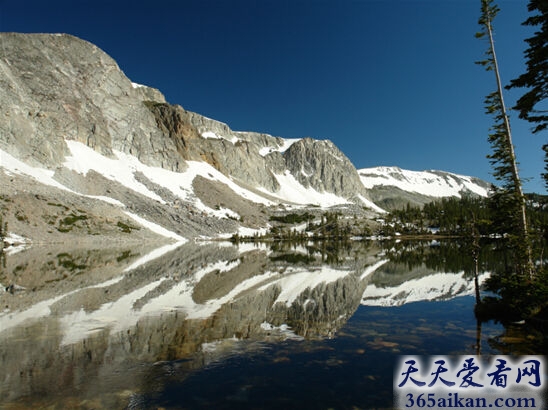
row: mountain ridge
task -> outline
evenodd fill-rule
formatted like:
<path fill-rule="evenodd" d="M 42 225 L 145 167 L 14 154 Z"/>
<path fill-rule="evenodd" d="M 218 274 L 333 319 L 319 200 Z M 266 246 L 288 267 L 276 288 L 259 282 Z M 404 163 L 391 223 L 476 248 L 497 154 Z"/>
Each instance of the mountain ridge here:
<path fill-rule="evenodd" d="M 363 184 L 367 189 L 372 200 L 380 206 L 389 209 L 399 208 L 409 202 L 417 205 L 421 205 L 443 197 L 461 197 L 465 195 L 474 195 L 486 197 L 492 188 L 491 184 L 478 178 L 437 170 L 430 170 L 418 171 L 404 170 L 396 166 L 380 166 L 375 167 L 359 169 L 358 173 Z"/>
<path fill-rule="evenodd" d="M 169 104 L 159 90 L 135 83 L 128 79 L 113 59 L 93 44 L 70 35 L 0 33 L 3 49 L 0 67 L 6 75 L 0 78 L 0 103 L 5 121 L 0 121 L 0 166 L 4 171 L 3 184 L 20 183 L 28 178 L 59 190 L 49 200 L 65 195 L 81 195 L 90 203 L 73 226 L 74 232 L 86 230 L 84 215 L 91 215 L 97 200 L 115 208 L 119 224 L 137 223 L 158 235 L 161 229 L 151 229 L 156 225 L 173 231 L 167 238 L 217 237 L 247 229 L 263 229 L 269 225 L 269 215 L 280 210 L 342 206 L 373 220 L 388 202 L 379 192 L 391 185 L 371 183 L 372 171 L 357 170 L 347 156 L 331 141 L 308 138 L 286 139 L 262 133 L 234 131 L 226 124 L 186 110 L 179 105 Z M 482 185 L 479 180 L 438 171 L 425 183 L 451 186 L 450 195 L 459 195 L 463 189 L 481 195 Z M 32 230 L 24 219 L 7 215 L 8 222 L 22 234 L 47 236 L 47 226 Z M 407 198 L 417 203 L 437 197 L 411 191 Z M 402 185 L 388 188 L 392 196 L 402 196 Z M 398 179 L 393 169 L 388 175 L 375 177 Z M 59 231 L 64 229 L 57 218 L 52 224 Z M 53 221 L 51 213 L 42 215 L 42 219 Z M 6 196 L 3 207 L 13 210 Z M 400 170 L 400 183 L 403 177 L 411 172 Z M 15 186 L 11 195 L 19 195 Z M 36 219 L 35 226 L 45 225 Z"/>

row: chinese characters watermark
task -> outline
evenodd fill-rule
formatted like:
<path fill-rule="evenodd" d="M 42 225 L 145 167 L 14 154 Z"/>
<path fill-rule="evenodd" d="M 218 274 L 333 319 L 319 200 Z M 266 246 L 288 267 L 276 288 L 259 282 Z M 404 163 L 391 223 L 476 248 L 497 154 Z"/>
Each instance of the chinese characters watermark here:
<path fill-rule="evenodd" d="M 483 408 L 505 408 L 518 407 L 543 408 L 543 391 L 548 383 L 544 358 L 540 356 L 523 356 L 517 357 L 503 356 L 483 357 L 471 355 L 467 356 L 443 357 L 401 356 L 394 373 L 394 395 L 396 408 L 406 409 L 456 407 Z"/>

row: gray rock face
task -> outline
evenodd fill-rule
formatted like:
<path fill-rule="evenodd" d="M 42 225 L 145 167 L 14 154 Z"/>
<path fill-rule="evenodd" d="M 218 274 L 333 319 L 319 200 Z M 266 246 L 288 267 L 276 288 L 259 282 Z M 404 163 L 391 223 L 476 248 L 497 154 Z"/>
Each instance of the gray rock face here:
<path fill-rule="evenodd" d="M 147 103 L 149 107 L 156 117 L 159 126 L 174 142 L 183 158 L 187 160 L 205 161 L 227 175 L 249 187 L 263 187 L 272 192 L 276 192 L 280 187 L 275 175 L 282 175 L 287 169 L 304 187 L 310 187 L 319 192 L 329 192 L 347 198 L 356 198 L 357 193 L 367 198 L 367 194 L 360 181 L 358 173 L 348 158 L 330 141 L 320 141 L 309 138 L 305 138 L 293 143 L 286 151 L 281 152 L 285 140 L 265 134 L 249 132 L 234 132 L 225 124 L 185 110 L 181 107 L 165 104 Z"/>
<path fill-rule="evenodd" d="M 185 110 L 181 106 L 167 104 L 164 97 L 158 90 L 132 83 L 124 74 L 113 59 L 94 45 L 69 35 L 1 33 L 2 48 L 0 67 L 4 74 L 0 79 L 0 104 L 4 120 L 0 122 L 0 147 L 16 157 L 29 163 L 54 168 L 61 164 L 69 153 L 64 140 L 75 140 L 83 143 L 104 155 L 113 156 L 113 149 L 134 155 L 144 163 L 177 171 L 186 169 L 185 160 L 204 161 L 247 188 L 261 187 L 275 193 L 280 187 L 275 175 L 289 170 L 303 186 L 349 198 L 358 193 L 366 194 L 351 163 L 330 141 L 301 140 L 285 151 L 283 139 L 264 134 L 249 132 L 234 132 L 225 124 Z"/>
<path fill-rule="evenodd" d="M 132 83 L 133 88 L 134 88 L 136 93 L 142 101 L 149 101 L 157 103 L 166 103 L 165 96 L 158 90 L 154 88 L 143 85 Z"/>
<path fill-rule="evenodd" d="M 260 186 L 272 191 L 278 188 L 277 183 L 270 170 L 277 167 L 275 163 L 267 163 L 259 153 L 260 139 L 254 140 L 253 136 L 260 134 L 233 132 L 227 125 L 185 110 L 181 106 L 175 105 L 152 103 L 146 103 L 156 118 L 158 126 L 173 142 L 182 158 L 189 160 L 206 162 L 224 174 L 233 178 L 241 183 L 250 187 Z M 261 139 L 273 139 L 273 137 L 263 135 Z"/>
<path fill-rule="evenodd" d="M 84 143 L 105 155 L 111 155 L 113 148 L 137 156 L 142 162 L 174 170 L 182 168 L 174 146 L 157 127 L 153 116 L 142 102 L 143 90 L 137 91 L 112 58 L 92 44 L 69 35 L 0 33 L 2 46 L 0 62 L 0 105 L 2 109 L 0 125 L 0 147 L 15 156 L 27 162 L 53 168 L 61 163 L 68 152 L 64 140 L 74 140 Z"/>
<path fill-rule="evenodd" d="M 366 198 L 368 197 L 362 184 L 355 168 L 348 158 L 329 140 L 320 141 L 309 138 L 305 138 L 293 144 L 286 152 L 284 157 L 287 168 L 296 178 L 300 183 L 307 187 L 309 186 L 320 192 L 327 191 L 346 198 L 354 198 L 359 194 Z"/>

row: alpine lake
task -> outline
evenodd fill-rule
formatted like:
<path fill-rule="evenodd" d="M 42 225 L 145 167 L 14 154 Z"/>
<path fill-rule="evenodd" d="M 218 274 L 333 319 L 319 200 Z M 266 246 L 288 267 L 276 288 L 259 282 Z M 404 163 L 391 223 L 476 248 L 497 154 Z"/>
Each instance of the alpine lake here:
<path fill-rule="evenodd" d="M 36 246 L 19 252 L 5 254 L 1 263 L 0 362 L 0 409 L 392 409 L 393 405 L 394 367 L 400 355 L 540 355 L 547 352 L 546 331 L 523 324 L 480 323 L 475 319 L 476 285 L 472 258 L 464 245 L 455 240 L 387 241 L 335 243 L 187 243 L 159 248 L 60 249 Z M 500 259 L 486 242 L 481 249 L 478 283 L 482 282 Z"/>

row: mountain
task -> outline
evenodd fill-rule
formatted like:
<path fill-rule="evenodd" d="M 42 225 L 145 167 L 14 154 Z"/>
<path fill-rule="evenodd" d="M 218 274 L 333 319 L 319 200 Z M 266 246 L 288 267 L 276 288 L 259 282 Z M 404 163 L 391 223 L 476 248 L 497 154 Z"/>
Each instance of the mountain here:
<path fill-rule="evenodd" d="M 459 195 L 465 191 L 483 194 L 481 181 L 439 172 L 418 181 L 409 177 L 410 172 L 393 169 L 357 170 L 348 158 L 331 141 L 308 138 L 286 139 L 261 133 L 232 131 L 228 125 L 168 103 L 160 91 L 134 83 L 126 77 L 113 59 L 93 44 L 69 35 L 0 33 L 2 48 L 0 87 L 2 118 L 0 122 L 0 182 L 3 188 L 0 203 L 11 231 L 35 241 L 58 242 L 171 240 L 184 241 L 190 238 L 230 235 L 236 232 L 249 232 L 266 227 L 272 214 L 306 207 L 318 212 L 327 207 L 338 206 L 371 220 L 386 207 L 408 199 L 425 202 L 440 195 Z M 422 192 L 417 186 L 426 184 L 442 188 Z M 380 186 L 377 181 L 401 181 Z"/>
<path fill-rule="evenodd" d="M 443 197 L 461 197 L 465 195 L 474 195 L 486 197 L 491 189 L 491 184 L 477 178 L 441 171 L 415 171 L 403 170 L 397 167 L 376 167 L 360 169 L 358 172 L 363 185 L 367 188 L 369 196 L 376 204 L 385 209 L 392 209 L 404 206 L 408 202 L 414 204 L 421 205 Z"/>

